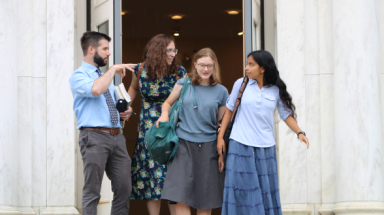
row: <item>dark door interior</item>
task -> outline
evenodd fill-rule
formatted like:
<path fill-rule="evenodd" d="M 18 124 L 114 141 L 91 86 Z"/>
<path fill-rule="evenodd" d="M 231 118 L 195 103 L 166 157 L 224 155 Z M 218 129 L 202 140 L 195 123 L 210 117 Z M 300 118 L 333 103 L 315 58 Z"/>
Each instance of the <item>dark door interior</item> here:
<path fill-rule="evenodd" d="M 137 63 L 142 62 L 143 51 L 146 44 L 152 36 L 162 33 L 172 35 L 178 31 L 179 36 L 175 36 L 176 43 L 176 47 L 179 51 L 177 58 L 190 73 L 191 61 L 194 53 L 200 49 L 206 47 L 212 48 L 215 52 L 219 61 L 221 72 L 222 83 L 230 92 L 234 83 L 238 78 L 243 77 L 243 36 L 238 34 L 243 30 L 242 11 L 242 0 L 195 0 L 191 1 L 179 0 L 122 0 L 122 11 L 126 13 L 122 17 L 122 53 L 123 63 Z M 126 124 L 124 130 L 124 134 L 127 140 L 127 146 L 130 156 L 132 157 L 137 137 L 137 129 L 141 104 L 139 94 L 133 104 L 133 108 L 137 115 L 132 117 Z M 135 200 L 131 200 L 131 204 L 130 214 L 134 215 L 139 214 L 148 214 L 145 201 Z M 169 214 L 167 202 L 162 202 L 161 214 Z M 127 75 L 122 81 L 128 90 L 131 80 L 131 76 Z M 181 15 L 183 19 L 177 20 L 172 20 L 171 15 Z M 237 15 L 228 15 L 229 10 L 235 10 L 239 12 Z M 220 214 L 220 209 L 215 209 L 212 214 Z M 191 213 L 195 215 L 195 210 Z"/>

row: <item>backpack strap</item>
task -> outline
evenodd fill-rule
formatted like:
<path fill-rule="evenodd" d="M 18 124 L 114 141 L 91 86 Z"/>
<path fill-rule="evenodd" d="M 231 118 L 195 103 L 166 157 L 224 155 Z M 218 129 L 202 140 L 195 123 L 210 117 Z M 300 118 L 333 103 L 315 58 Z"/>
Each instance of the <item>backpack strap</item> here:
<path fill-rule="evenodd" d="M 240 88 L 237 98 L 233 113 L 231 117 L 230 122 L 233 122 L 236 116 L 238 108 L 241 102 L 243 93 L 247 85 L 249 80 L 248 76 L 245 76 L 243 80 L 243 82 Z"/>
<path fill-rule="evenodd" d="M 179 101 L 178 102 L 182 103 L 182 102 L 187 91 L 189 87 L 191 87 L 193 99 L 194 101 L 194 108 L 196 109 L 198 107 L 195 96 L 193 85 L 191 83 L 191 79 L 189 78 L 185 78 L 185 80 L 184 84 L 180 93 Z"/>

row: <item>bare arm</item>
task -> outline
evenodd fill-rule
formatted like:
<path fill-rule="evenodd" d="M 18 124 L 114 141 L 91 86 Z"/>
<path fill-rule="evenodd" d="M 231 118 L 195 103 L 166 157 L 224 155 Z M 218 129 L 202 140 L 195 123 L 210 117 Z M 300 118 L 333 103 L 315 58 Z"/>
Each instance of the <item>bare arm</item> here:
<path fill-rule="evenodd" d="M 92 89 L 92 94 L 97 97 L 98 96 L 104 93 L 109 87 L 112 82 L 113 79 L 115 74 L 117 73 L 118 74 L 123 78 L 124 78 L 126 71 L 126 69 L 131 70 L 129 66 L 126 64 L 118 64 L 113 66 L 105 73 L 97 79 L 94 82 Z"/>
<path fill-rule="evenodd" d="M 229 124 L 231 116 L 232 116 L 233 112 L 226 107 L 225 108 L 225 112 L 224 116 L 222 120 L 220 131 L 217 138 L 217 150 L 219 155 L 218 164 L 219 168 L 219 172 L 222 172 L 224 168 L 223 156 L 223 152 L 228 149 L 225 148 L 224 135 L 226 130 Z M 221 106 L 220 108 L 222 108 Z M 220 113 L 220 110 L 219 111 Z"/>
<path fill-rule="evenodd" d="M 222 118 L 225 113 L 227 108 L 226 109 L 226 105 L 222 105 L 224 106 L 219 107 L 217 119 L 217 126 L 220 126 L 220 123 L 219 122 Z"/>
<path fill-rule="evenodd" d="M 134 72 L 132 74 L 132 78 L 130 87 L 129 88 L 128 93 L 131 98 L 131 104 L 132 104 L 139 91 L 139 85 L 137 79 L 137 78 Z"/>
<path fill-rule="evenodd" d="M 297 124 L 296 120 L 290 115 L 289 115 L 285 121 L 285 122 L 290 129 L 297 134 L 297 133 L 301 131 L 301 130 Z M 309 147 L 309 142 L 307 138 L 304 134 L 300 134 L 299 136 L 300 142 L 304 142 L 307 146 L 307 150 Z"/>
<path fill-rule="evenodd" d="M 162 107 L 162 111 L 161 115 L 156 123 L 157 129 L 159 125 L 159 122 L 168 122 L 169 120 L 169 111 L 172 105 L 179 99 L 181 90 L 183 86 L 176 83 L 171 93 L 167 99 L 163 104 Z"/>
<path fill-rule="evenodd" d="M 233 112 L 226 107 L 226 110 L 224 116 L 222 120 L 220 131 L 218 135 L 217 149 L 220 156 L 222 156 L 222 152 L 226 150 L 225 148 L 224 137 L 225 131 L 228 126 L 228 125 L 230 121 L 231 115 L 232 117 Z"/>

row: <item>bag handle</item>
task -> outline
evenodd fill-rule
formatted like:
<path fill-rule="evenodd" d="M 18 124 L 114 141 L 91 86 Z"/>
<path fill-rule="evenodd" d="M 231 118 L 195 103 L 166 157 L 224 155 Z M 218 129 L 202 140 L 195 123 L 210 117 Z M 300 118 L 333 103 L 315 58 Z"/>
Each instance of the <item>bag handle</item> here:
<path fill-rule="evenodd" d="M 179 99 L 179 103 L 182 103 L 183 100 L 187 90 L 188 90 L 189 87 L 191 87 L 194 103 L 194 108 L 196 109 L 198 107 L 195 96 L 193 85 L 191 83 L 191 79 L 189 78 L 185 78 L 185 81 L 182 89 L 180 95 Z"/>
<path fill-rule="evenodd" d="M 231 123 L 233 121 L 237 112 L 238 107 L 240 104 L 240 103 L 242 96 L 243 93 L 249 80 L 248 76 L 244 77 L 243 82 L 239 91 L 238 97 L 236 102 L 234 110 L 230 120 Z M 222 117 L 219 121 L 219 123 L 221 123 L 223 118 L 224 118 L 225 112 Z"/>
<path fill-rule="evenodd" d="M 240 105 L 243 94 L 244 91 L 246 87 L 249 80 L 248 76 L 245 76 L 243 80 L 243 82 L 240 88 L 236 102 L 234 110 L 232 115 L 231 118 L 230 122 L 233 122 L 236 116 L 239 105 Z"/>

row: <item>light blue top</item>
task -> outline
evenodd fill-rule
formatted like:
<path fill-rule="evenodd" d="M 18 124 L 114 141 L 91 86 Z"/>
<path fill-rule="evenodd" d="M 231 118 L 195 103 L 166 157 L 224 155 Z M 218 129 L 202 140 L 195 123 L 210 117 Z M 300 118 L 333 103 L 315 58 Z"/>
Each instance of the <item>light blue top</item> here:
<path fill-rule="evenodd" d="M 273 117 L 276 105 L 281 118 L 284 122 L 291 113 L 291 111 L 284 105 L 280 99 L 278 86 L 270 85 L 259 88 L 256 80 L 250 78 L 244 92 L 241 103 L 238 110 L 232 130 L 230 138 L 245 145 L 256 147 L 270 147 L 275 145 L 273 126 Z M 230 96 L 227 102 L 227 108 L 233 111 L 240 88 L 244 78 L 240 78 L 235 82 Z"/>
<path fill-rule="evenodd" d="M 178 137 L 191 142 L 201 143 L 210 142 L 216 140 L 216 135 L 218 111 L 219 107 L 224 106 L 228 97 L 228 90 L 223 86 L 219 84 L 206 86 L 200 85 L 190 85 L 189 89 L 186 92 L 185 96 L 181 105 L 181 109 L 178 126 L 176 129 L 176 133 Z M 193 87 L 197 105 L 197 108 L 194 108 L 193 92 L 191 87 Z M 185 78 L 178 80 L 177 84 L 184 85 Z"/>
<path fill-rule="evenodd" d="M 111 121 L 111 119 L 105 95 L 103 94 L 96 97 L 92 94 L 92 89 L 94 82 L 99 76 L 97 72 L 97 67 L 89 64 L 83 61 L 81 66 L 73 73 L 69 80 L 69 83 L 72 93 L 74 99 L 73 110 L 77 119 L 77 129 L 81 130 L 81 127 L 96 127 L 117 128 L 121 127 L 119 122 L 115 127 Z M 116 99 L 114 98 L 115 92 L 115 88 L 112 82 L 109 88 L 109 90 L 113 100 L 116 105 Z M 119 112 L 117 113 L 119 120 L 120 120 Z"/>

